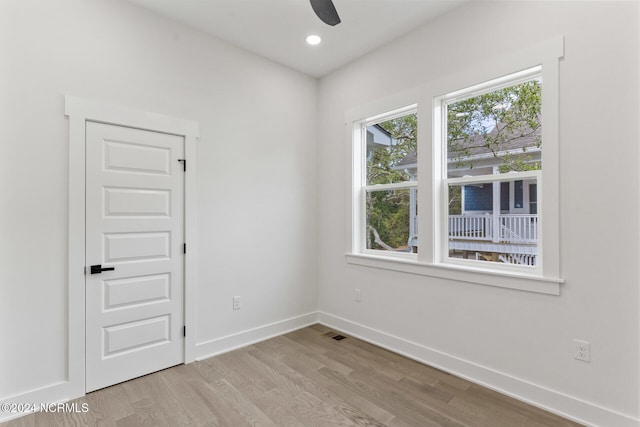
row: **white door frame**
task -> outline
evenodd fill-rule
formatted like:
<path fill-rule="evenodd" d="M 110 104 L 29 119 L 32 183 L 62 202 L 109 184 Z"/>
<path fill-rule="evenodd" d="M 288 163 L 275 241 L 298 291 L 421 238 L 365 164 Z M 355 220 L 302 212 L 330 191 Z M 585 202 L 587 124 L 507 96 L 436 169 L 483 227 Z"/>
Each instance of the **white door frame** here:
<path fill-rule="evenodd" d="M 184 262 L 184 312 L 186 331 L 184 350 L 184 363 L 194 362 L 195 355 L 196 247 L 196 142 L 199 137 L 199 122 L 190 121 L 66 95 L 65 100 L 65 115 L 69 117 L 69 172 L 68 253 L 68 311 L 67 323 L 68 331 L 68 363 L 67 370 L 69 387 L 68 392 L 70 398 L 79 397 L 85 394 L 85 231 L 85 133 L 87 121 L 92 121 L 184 136 L 187 170 L 184 183 L 184 236 L 187 247 Z"/>

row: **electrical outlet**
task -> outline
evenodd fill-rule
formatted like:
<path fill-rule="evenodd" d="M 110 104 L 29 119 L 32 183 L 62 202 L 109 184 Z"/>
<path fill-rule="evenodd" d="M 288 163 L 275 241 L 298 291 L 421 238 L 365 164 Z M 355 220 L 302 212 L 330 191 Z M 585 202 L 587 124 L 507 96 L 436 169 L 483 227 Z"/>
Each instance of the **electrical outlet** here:
<path fill-rule="evenodd" d="M 581 360 L 586 362 L 590 362 L 590 343 L 585 341 L 574 339 L 574 359 Z"/>
<path fill-rule="evenodd" d="M 361 290 L 358 288 L 356 288 L 355 291 L 355 301 L 357 302 L 361 302 Z"/>
<path fill-rule="evenodd" d="M 240 296 L 237 296 L 233 297 L 233 310 L 239 310 L 240 308 Z"/>

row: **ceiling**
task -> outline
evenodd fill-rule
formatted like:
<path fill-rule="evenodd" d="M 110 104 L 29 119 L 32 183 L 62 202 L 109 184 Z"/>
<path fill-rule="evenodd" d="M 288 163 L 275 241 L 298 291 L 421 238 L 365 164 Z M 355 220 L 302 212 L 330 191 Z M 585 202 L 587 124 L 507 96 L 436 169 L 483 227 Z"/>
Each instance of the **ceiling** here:
<path fill-rule="evenodd" d="M 326 25 L 316 17 L 308 0 L 128 0 L 133 3 L 210 34 L 242 48 L 315 77 L 321 77 L 362 55 L 377 48 L 469 0 L 333 0 L 342 22 L 334 27 Z M 305 41 L 306 35 L 317 34 L 324 39 L 319 46 L 309 46 Z"/>

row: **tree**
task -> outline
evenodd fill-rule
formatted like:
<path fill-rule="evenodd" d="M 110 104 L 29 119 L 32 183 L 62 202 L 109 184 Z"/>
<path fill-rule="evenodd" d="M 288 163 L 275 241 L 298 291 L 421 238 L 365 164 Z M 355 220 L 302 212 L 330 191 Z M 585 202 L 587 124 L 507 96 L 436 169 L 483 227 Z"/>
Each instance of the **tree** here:
<path fill-rule="evenodd" d="M 498 168 L 500 173 L 541 169 L 541 162 L 534 162 L 527 149 L 533 146 L 540 148 L 542 143 L 540 135 L 541 124 L 541 83 L 538 79 L 526 82 L 449 104 L 447 110 L 447 147 L 449 159 L 455 161 L 458 165 L 473 169 L 474 165 L 472 155 L 478 152 L 488 152 L 502 162 Z M 461 187 L 450 187 L 449 198 L 449 215 L 461 214 Z M 522 147 L 519 153 L 508 152 L 512 143 L 520 138 L 534 138 L 529 147 Z"/>
<path fill-rule="evenodd" d="M 372 152 L 370 158 L 367 163 L 367 181 L 369 185 L 382 184 L 397 182 L 408 181 L 410 177 L 405 171 L 396 169 L 399 162 L 407 157 L 411 153 L 416 151 L 417 135 L 417 117 L 415 113 L 390 120 L 377 124 L 382 128 L 389 133 L 395 142 L 386 147 L 375 148 Z"/>
<path fill-rule="evenodd" d="M 479 152 L 490 153 L 501 162 L 499 172 L 534 170 L 542 168 L 540 163 L 532 161 L 532 157 L 526 150 L 532 146 L 541 147 L 541 80 L 533 80 L 447 104 L 447 147 L 449 159 L 472 170 L 474 166 L 472 155 Z M 391 190 L 366 192 L 367 248 L 391 250 L 406 245 L 409 234 L 409 190 Z M 414 113 L 377 124 L 391 135 L 394 142 L 388 146 L 374 146 L 368 154 L 367 163 L 367 185 L 403 182 L 412 178 L 398 165 L 417 151 L 417 115 Z M 449 192 L 449 215 L 461 214 L 461 186 L 452 186 Z M 519 138 L 530 138 L 533 142 L 516 154 L 508 148 Z"/>
<path fill-rule="evenodd" d="M 401 247 L 406 245 L 409 232 L 409 190 L 369 191 L 366 196 L 367 248 L 378 248 L 389 250 Z M 417 142 L 417 117 L 414 113 L 377 124 L 390 134 L 393 142 L 388 146 L 374 147 L 367 158 L 367 181 L 369 185 L 393 183 L 409 181 L 410 177 L 398 164 L 409 155 L 416 152 Z"/>
<path fill-rule="evenodd" d="M 522 153 L 512 154 L 505 153 L 509 143 L 519 138 L 534 137 L 534 145 L 539 148 L 542 142 L 539 133 L 541 126 L 541 83 L 538 79 L 526 82 L 449 104 L 447 110 L 447 139 L 449 158 L 470 168 L 475 165 L 468 159 L 476 149 L 484 149 L 491 153 L 494 157 L 502 161 L 499 172 L 534 170 L 542 168 L 539 162 L 531 162 L 531 157 L 523 147 Z"/>

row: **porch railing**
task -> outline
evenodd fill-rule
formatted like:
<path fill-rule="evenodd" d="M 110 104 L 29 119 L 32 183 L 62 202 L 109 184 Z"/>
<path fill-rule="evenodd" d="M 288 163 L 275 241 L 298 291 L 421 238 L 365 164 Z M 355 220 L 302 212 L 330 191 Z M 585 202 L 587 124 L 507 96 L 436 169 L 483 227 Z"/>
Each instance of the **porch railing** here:
<path fill-rule="evenodd" d="M 477 240 L 492 240 L 493 233 L 492 226 L 492 217 L 486 216 L 477 216 L 449 215 L 449 238 L 452 239 Z"/>
<path fill-rule="evenodd" d="M 500 237 L 501 241 L 520 243 L 537 243 L 537 215 L 527 215 L 509 214 L 507 215 L 499 215 L 500 231 Z"/>
<path fill-rule="evenodd" d="M 494 241 L 510 243 L 522 243 L 533 244 L 537 243 L 537 215 L 523 214 L 524 215 L 512 214 L 498 215 L 498 228 L 494 224 L 494 216 L 490 215 L 449 215 L 449 239 L 460 240 L 471 240 Z"/>

